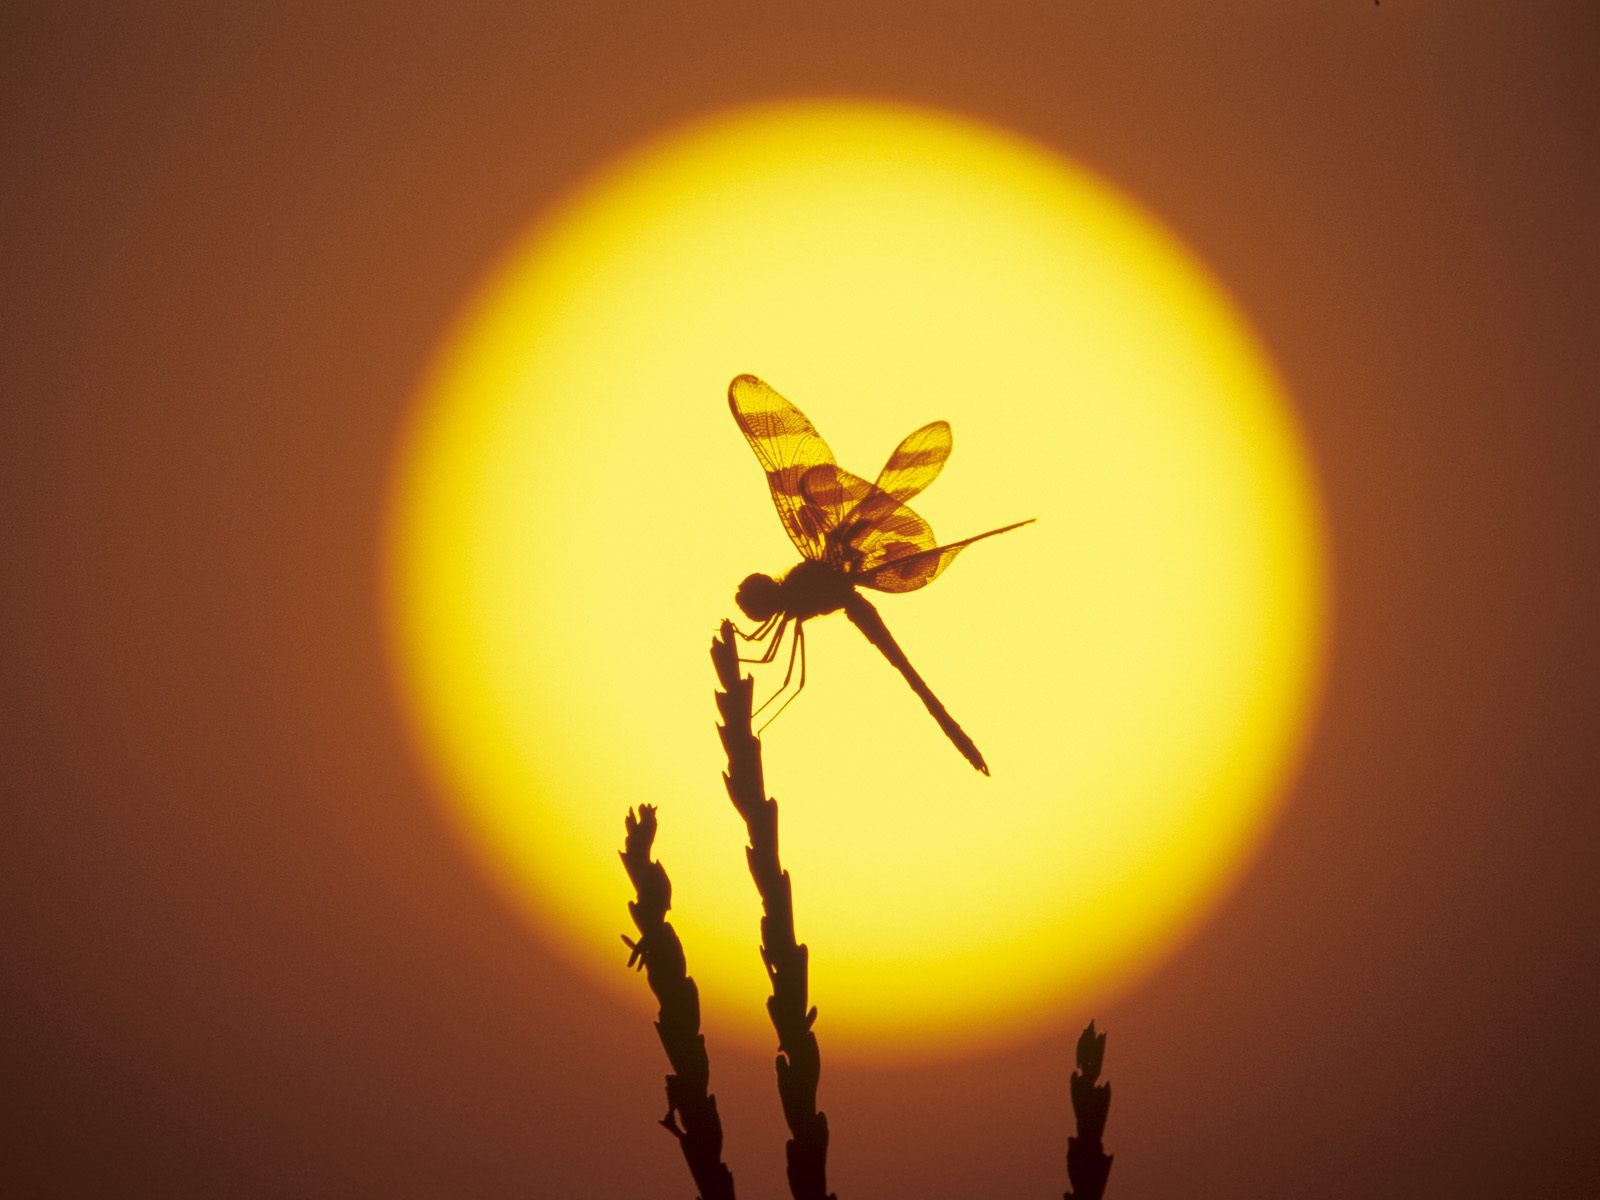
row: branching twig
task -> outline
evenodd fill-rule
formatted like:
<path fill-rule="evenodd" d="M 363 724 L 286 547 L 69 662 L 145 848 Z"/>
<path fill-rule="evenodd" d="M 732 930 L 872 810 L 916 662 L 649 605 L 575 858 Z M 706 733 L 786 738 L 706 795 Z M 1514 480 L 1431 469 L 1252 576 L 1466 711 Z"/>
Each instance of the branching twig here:
<path fill-rule="evenodd" d="M 1070 1080 L 1071 1101 L 1076 1116 L 1077 1136 L 1069 1137 L 1066 1161 L 1071 1190 L 1064 1194 L 1064 1200 L 1101 1200 L 1112 1163 L 1112 1157 L 1104 1153 L 1102 1140 L 1111 1098 L 1110 1085 L 1097 1083 L 1103 1060 L 1106 1034 L 1097 1034 L 1092 1020 L 1081 1035 L 1077 1045 L 1077 1062 L 1080 1069 L 1072 1074 Z"/>
<path fill-rule="evenodd" d="M 751 728 L 752 680 L 740 673 L 732 626 L 726 620 L 712 644 L 712 656 L 721 688 L 715 697 L 723 724 L 718 728 L 728 759 L 726 790 L 748 829 L 747 863 L 763 904 L 761 953 L 773 991 L 766 1004 L 779 1044 L 776 1066 L 778 1091 L 791 1137 L 786 1146 L 788 1183 L 794 1200 L 836 1200 L 826 1191 L 827 1117 L 815 1108 L 820 1074 L 820 1054 L 812 1026 L 817 1014 L 808 1004 L 808 947 L 796 943 L 790 879 L 778 856 L 778 806 L 765 792 L 760 745 Z"/>
<path fill-rule="evenodd" d="M 660 1123 L 677 1139 L 687 1165 L 703 1200 L 734 1200 L 733 1178 L 721 1159 L 723 1134 L 715 1098 L 708 1090 L 709 1062 L 700 1025 L 699 995 L 693 979 L 687 975 L 683 947 L 672 925 L 665 918 L 671 903 L 671 884 L 663 866 L 649 857 L 658 825 L 653 805 L 640 805 L 637 818 L 631 809 L 626 819 L 626 840 L 622 858 L 638 897 L 627 906 L 640 935 L 637 941 L 623 937 L 630 950 L 629 966 L 642 967 L 660 1006 L 655 1028 L 675 1073 L 666 1076 L 668 1111 Z"/>

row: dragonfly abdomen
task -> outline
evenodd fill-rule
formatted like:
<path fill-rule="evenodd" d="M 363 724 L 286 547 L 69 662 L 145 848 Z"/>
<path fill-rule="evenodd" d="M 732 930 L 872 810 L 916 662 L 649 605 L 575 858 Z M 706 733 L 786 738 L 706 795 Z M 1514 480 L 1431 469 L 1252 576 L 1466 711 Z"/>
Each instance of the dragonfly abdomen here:
<path fill-rule="evenodd" d="M 843 605 L 847 616 L 867 638 L 901 673 L 951 742 L 975 769 L 985 775 L 990 774 L 985 760 L 973 741 L 952 717 L 913 667 L 888 630 L 874 606 L 861 594 L 852 590 Z"/>

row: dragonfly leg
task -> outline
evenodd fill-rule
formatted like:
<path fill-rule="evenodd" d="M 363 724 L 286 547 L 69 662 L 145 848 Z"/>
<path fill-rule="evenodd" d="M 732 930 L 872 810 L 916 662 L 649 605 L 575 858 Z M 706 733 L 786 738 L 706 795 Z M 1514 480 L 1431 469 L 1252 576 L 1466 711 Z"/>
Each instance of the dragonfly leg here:
<path fill-rule="evenodd" d="M 787 616 L 780 617 L 776 615 L 759 627 L 755 635 L 744 639 L 755 644 L 766 643 L 763 654 L 754 657 L 738 656 L 739 662 L 765 665 L 773 662 L 781 645 L 784 633 L 789 621 Z"/>
<path fill-rule="evenodd" d="M 760 733 L 775 720 L 800 693 L 805 686 L 806 672 L 806 664 L 803 622 L 797 622 L 787 671 L 781 687 L 756 711 L 757 715 L 764 710 L 786 690 L 793 675 L 797 657 L 799 664 L 799 681 L 797 685 L 778 708 L 763 722 L 756 732 Z"/>
<path fill-rule="evenodd" d="M 764 641 L 774 626 L 783 614 L 775 612 L 768 618 L 760 623 L 752 633 L 747 634 L 735 624 L 729 623 L 738 639 L 748 642 L 757 643 Z M 742 659 L 740 661 L 754 661 Z"/>
<path fill-rule="evenodd" d="M 796 622 L 795 634 L 791 642 L 791 649 L 785 675 L 779 687 L 753 712 L 752 716 L 758 716 L 787 690 L 794 673 L 796 655 L 803 642 L 803 623 Z"/>

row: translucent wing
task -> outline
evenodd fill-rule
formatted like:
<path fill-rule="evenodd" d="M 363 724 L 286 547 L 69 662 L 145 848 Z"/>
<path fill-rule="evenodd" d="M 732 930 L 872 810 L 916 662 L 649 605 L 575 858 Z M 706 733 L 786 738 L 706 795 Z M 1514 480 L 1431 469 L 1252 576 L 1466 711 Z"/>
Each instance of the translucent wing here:
<path fill-rule="evenodd" d="M 762 465 L 777 512 L 791 540 L 806 559 L 822 559 L 829 530 L 833 527 L 828 511 L 808 502 L 802 490 L 802 480 L 814 468 L 834 466 L 833 454 L 804 413 L 765 383 L 753 375 L 741 374 L 729 386 L 730 411 Z"/>
<path fill-rule="evenodd" d="M 856 578 L 859 584 L 884 592 L 896 593 L 916 590 L 931 582 L 950 564 L 961 550 L 975 542 L 1032 523 L 1033 518 L 989 531 L 948 544 L 895 555 Z"/>
<path fill-rule="evenodd" d="M 807 503 L 824 514 L 829 526 L 823 557 L 852 576 L 863 575 L 896 559 L 934 547 L 933 531 L 926 521 L 898 499 L 871 483 L 833 464 L 822 464 L 807 472 L 801 483 Z"/>
<path fill-rule="evenodd" d="M 942 419 L 923 426 L 906 437 L 890 456 L 876 481 L 876 486 L 886 493 L 901 501 L 908 501 L 925 488 L 936 478 L 951 453 L 952 437 L 950 425 Z"/>
<path fill-rule="evenodd" d="M 851 521 L 851 515 L 858 505 L 875 490 L 873 485 L 833 463 L 816 465 L 801 478 L 801 493 L 807 509 L 815 513 L 825 532 L 823 559 L 844 568 L 859 556 L 851 543 L 852 537 L 859 532 L 859 524 Z M 871 519 L 873 513 L 867 513 L 863 519 Z"/>

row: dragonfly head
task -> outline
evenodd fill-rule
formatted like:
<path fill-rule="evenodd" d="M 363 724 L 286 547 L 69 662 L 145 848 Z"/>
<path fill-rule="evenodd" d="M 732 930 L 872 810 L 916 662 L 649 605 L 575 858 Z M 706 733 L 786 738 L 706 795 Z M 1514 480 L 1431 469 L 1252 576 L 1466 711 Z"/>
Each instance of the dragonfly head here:
<path fill-rule="evenodd" d="M 746 577 L 736 591 L 736 603 L 748 618 L 758 621 L 766 621 L 778 611 L 780 587 L 778 581 L 768 575 L 757 573 Z"/>

